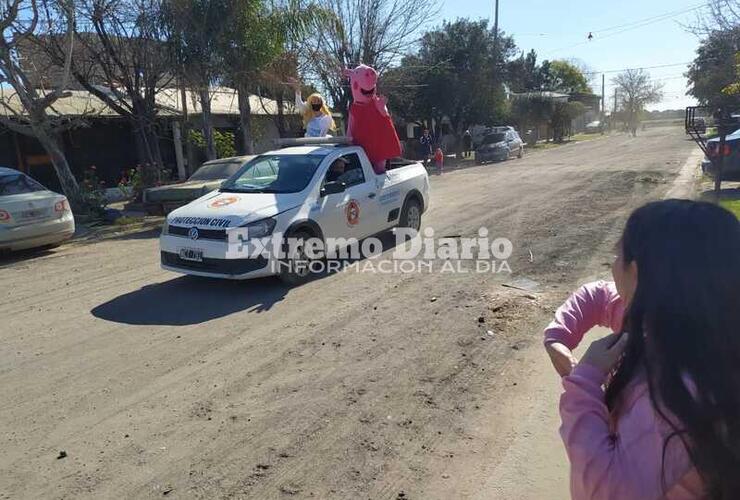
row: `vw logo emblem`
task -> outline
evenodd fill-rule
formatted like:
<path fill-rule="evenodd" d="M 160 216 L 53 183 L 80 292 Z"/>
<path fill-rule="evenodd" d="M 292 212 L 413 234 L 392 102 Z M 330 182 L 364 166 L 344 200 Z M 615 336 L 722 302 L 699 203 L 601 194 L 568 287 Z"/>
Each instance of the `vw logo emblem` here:
<path fill-rule="evenodd" d="M 196 227 L 192 227 L 189 231 L 188 234 L 189 238 L 193 240 L 197 240 L 199 237 L 199 232 L 197 228 Z"/>

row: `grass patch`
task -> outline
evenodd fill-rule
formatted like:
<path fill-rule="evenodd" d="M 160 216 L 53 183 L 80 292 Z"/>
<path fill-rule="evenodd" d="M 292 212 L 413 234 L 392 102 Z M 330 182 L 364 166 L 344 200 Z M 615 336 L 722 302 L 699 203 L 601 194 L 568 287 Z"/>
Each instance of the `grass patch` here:
<path fill-rule="evenodd" d="M 561 143 L 539 141 L 536 145 L 525 145 L 525 148 L 529 150 L 545 150 L 559 147 L 570 143 L 588 141 L 604 137 L 604 135 L 597 133 L 592 134 L 581 133 L 568 137 Z"/>
<path fill-rule="evenodd" d="M 119 226 L 125 226 L 142 223 L 144 222 L 144 218 L 140 217 L 122 216 L 114 221 L 114 225 Z"/>
<path fill-rule="evenodd" d="M 525 150 L 536 150 L 534 151 L 542 150 L 546 150 L 556 148 L 568 143 L 566 142 L 561 143 L 547 142 L 539 142 L 534 145 L 525 145 Z"/>
<path fill-rule="evenodd" d="M 732 212 L 737 217 L 740 219 L 740 200 L 721 200 L 720 205 L 724 208 Z"/>
<path fill-rule="evenodd" d="M 606 134 L 594 133 L 587 134 L 585 133 L 579 133 L 572 136 L 571 136 L 570 140 L 573 141 L 585 141 L 594 140 L 602 137 Z"/>

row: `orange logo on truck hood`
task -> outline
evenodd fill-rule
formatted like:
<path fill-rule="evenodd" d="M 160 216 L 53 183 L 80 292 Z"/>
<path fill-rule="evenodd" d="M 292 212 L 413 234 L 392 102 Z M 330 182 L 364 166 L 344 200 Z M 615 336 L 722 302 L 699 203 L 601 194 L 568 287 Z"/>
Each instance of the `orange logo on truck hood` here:
<path fill-rule="evenodd" d="M 215 200 L 211 202 L 209 206 L 212 208 L 219 208 L 230 205 L 239 201 L 239 198 L 235 196 L 229 196 L 227 197 L 222 197 Z"/>

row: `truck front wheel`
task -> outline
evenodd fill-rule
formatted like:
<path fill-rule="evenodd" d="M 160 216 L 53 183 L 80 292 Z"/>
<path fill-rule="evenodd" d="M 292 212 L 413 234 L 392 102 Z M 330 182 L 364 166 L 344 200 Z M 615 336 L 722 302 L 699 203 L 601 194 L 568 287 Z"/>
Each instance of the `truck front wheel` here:
<path fill-rule="evenodd" d="M 278 278 L 285 283 L 291 285 L 299 285 L 309 280 L 311 273 L 311 259 L 306 253 L 305 249 L 306 241 L 314 236 L 307 231 L 303 230 L 299 230 L 289 234 L 288 239 L 292 240 L 294 244 L 291 252 L 291 247 L 286 240 L 285 247 L 286 257 L 281 260 Z"/>

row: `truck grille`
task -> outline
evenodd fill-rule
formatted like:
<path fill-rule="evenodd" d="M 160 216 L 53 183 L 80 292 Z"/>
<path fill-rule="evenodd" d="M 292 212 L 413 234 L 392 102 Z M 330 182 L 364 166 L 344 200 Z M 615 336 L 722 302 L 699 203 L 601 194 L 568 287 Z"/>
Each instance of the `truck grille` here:
<path fill-rule="evenodd" d="M 198 228 L 198 239 L 224 241 L 227 239 L 227 232 L 223 229 L 204 229 Z M 170 226 L 168 234 L 176 236 L 189 237 L 189 232 L 192 227 Z"/>
<path fill-rule="evenodd" d="M 203 262 L 196 262 L 181 259 L 176 253 L 161 251 L 161 263 L 167 266 L 190 270 L 230 275 L 238 275 L 261 269 L 267 266 L 267 259 L 263 257 L 240 259 L 223 259 L 203 258 Z"/>

